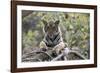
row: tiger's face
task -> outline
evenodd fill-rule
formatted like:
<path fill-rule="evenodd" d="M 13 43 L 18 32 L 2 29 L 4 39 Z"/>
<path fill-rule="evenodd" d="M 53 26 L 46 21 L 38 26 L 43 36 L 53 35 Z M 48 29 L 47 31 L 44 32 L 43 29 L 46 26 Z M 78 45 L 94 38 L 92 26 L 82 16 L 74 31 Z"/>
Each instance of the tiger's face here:
<path fill-rule="evenodd" d="M 59 33 L 58 24 L 59 26 L 59 20 L 54 22 L 52 21 L 47 22 L 43 20 L 44 25 L 44 29 L 45 33 L 46 34 L 50 37 L 52 38 Z"/>

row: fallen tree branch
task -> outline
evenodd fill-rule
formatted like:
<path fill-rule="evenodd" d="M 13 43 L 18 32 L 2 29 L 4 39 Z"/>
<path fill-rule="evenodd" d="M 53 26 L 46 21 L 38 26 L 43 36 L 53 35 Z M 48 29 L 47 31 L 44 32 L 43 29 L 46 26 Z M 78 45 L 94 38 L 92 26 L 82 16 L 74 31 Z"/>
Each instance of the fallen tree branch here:
<path fill-rule="evenodd" d="M 82 55 L 76 51 L 71 50 L 66 53 L 62 53 L 52 60 L 50 61 L 56 61 L 62 57 L 63 56 L 69 57 L 67 56 L 71 53 L 72 53 L 76 55 L 82 59 L 85 60 L 86 58 Z M 66 60 L 67 60 L 67 59 L 66 58 Z"/>
<path fill-rule="evenodd" d="M 51 51 L 47 52 L 49 51 L 43 52 L 45 51 L 41 51 L 37 50 L 39 51 L 35 50 L 37 51 L 33 51 L 22 56 L 22 59 L 28 58 L 29 57 L 33 55 L 33 54 L 39 54 L 42 53 L 49 57 L 50 59 L 54 59 L 53 58 L 50 53 L 53 53 Z M 35 57 L 40 56 L 38 55 Z"/>
<path fill-rule="evenodd" d="M 76 51 L 68 49 L 69 48 L 65 48 L 61 54 L 54 58 L 52 57 L 52 53 L 53 51 L 52 50 L 44 51 L 39 50 L 33 51 L 22 56 L 22 60 L 25 61 L 26 59 L 26 61 L 30 59 L 31 60 L 35 60 L 35 59 L 39 61 L 42 61 L 42 58 L 45 59 L 45 57 L 49 59 L 49 61 L 56 61 L 60 59 L 62 58 L 60 57 L 64 57 L 64 60 L 69 60 L 68 57 L 70 57 L 70 54 L 74 54 L 75 57 L 75 54 L 77 58 L 78 57 L 81 59 L 85 60 L 86 59 L 85 56 L 84 56 L 80 53 Z M 32 55 L 32 59 L 31 57 Z M 34 59 L 33 57 L 34 55 Z M 30 57 L 30 58 L 29 59 L 29 57 Z"/>
<path fill-rule="evenodd" d="M 84 56 L 77 52 L 72 50 L 72 51 L 69 52 L 75 54 L 82 59 L 86 60 L 84 59 L 86 59 L 85 56 Z"/>

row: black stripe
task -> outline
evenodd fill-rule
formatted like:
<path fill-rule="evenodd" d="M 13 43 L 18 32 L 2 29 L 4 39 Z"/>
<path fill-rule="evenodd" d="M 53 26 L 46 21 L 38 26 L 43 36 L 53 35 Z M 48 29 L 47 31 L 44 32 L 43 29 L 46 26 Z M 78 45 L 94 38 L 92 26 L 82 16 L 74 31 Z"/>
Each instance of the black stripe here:
<path fill-rule="evenodd" d="M 58 36 L 59 38 L 59 32 L 54 38 L 54 41 Z"/>

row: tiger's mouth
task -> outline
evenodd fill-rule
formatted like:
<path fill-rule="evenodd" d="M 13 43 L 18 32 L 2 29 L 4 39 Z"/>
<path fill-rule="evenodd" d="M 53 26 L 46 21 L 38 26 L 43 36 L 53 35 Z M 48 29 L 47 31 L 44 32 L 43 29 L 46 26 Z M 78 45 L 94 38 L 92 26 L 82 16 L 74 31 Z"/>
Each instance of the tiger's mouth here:
<path fill-rule="evenodd" d="M 52 33 L 48 34 L 48 37 L 52 39 L 56 38 L 59 34 L 59 32 L 55 32 L 57 33 Z"/>
<path fill-rule="evenodd" d="M 54 38 L 54 34 L 50 33 L 52 34 L 48 34 L 49 38 L 53 39 Z"/>

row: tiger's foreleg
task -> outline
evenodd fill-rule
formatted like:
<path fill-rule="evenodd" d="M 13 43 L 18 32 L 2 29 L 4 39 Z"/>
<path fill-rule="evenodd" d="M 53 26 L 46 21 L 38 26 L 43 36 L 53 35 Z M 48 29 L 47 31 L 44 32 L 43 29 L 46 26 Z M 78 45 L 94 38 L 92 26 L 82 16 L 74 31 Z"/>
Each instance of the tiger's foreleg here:
<path fill-rule="evenodd" d="M 48 48 L 43 40 L 42 42 L 41 40 L 39 47 L 39 48 L 43 50 L 47 50 Z"/>
<path fill-rule="evenodd" d="M 52 49 L 55 50 L 58 55 L 65 47 L 65 46 L 64 42 L 61 42 Z"/>

